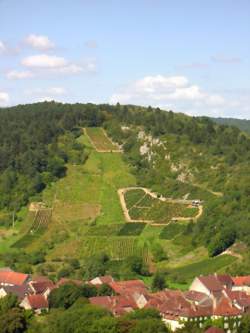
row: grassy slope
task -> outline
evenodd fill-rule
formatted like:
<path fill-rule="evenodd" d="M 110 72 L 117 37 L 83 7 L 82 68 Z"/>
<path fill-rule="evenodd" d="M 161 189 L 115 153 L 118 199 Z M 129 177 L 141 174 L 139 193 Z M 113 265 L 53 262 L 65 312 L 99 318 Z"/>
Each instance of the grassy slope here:
<path fill-rule="evenodd" d="M 211 265 L 211 269 L 218 269 L 228 265 L 228 260 L 219 260 L 217 265 L 210 261 L 203 261 L 208 258 L 206 249 L 193 247 L 188 236 L 177 236 L 171 240 L 159 239 L 163 227 L 146 226 L 138 237 L 116 236 L 121 228 L 115 226 L 125 222 L 117 193 L 119 188 L 136 185 L 136 180 L 131 174 L 127 165 L 123 162 L 121 154 L 113 153 L 97 153 L 86 136 L 82 136 L 78 139 L 88 148 L 89 158 L 83 166 L 69 165 L 66 177 L 53 184 L 43 192 L 43 198 L 46 203 L 54 207 L 53 221 L 44 235 L 32 242 L 25 250 L 32 252 L 49 246 L 47 258 L 48 262 L 54 259 L 53 266 L 60 265 L 60 260 L 68 256 L 83 259 L 88 255 L 92 255 L 96 252 L 105 250 L 115 258 L 121 256 L 124 247 L 127 254 L 138 253 L 138 244 L 141 249 L 145 243 L 151 248 L 155 243 L 159 243 L 167 253 L 169 260 L 155 263 L 155 267 L 176 271 L 180 270 L 186 282 L 190 279 L 190 271 L 188 267 L 192 270 L 194 263 L 198 262 L 198 269 L 193 270 L 194 274 L 202 273 L 203 266 L 199 262 L 204 262 L 206 267 Z M 16 240 L 18 236 L 13 236 L 2 245 L 2 251 L 8 251 L 8 246 Z M 24 224 L 19 228 L 22 234 L 28 229 Z M 106 233 L 106 225 L 110 225 L 110 235 Z M 85 211 L 80 210 L 82 204 Z M 169 282 L 172 287 L 177 285 Z M 48 245 L 53 242 L 53 247 Z M 97 235 L 94 229 L 98 229 Z"/>

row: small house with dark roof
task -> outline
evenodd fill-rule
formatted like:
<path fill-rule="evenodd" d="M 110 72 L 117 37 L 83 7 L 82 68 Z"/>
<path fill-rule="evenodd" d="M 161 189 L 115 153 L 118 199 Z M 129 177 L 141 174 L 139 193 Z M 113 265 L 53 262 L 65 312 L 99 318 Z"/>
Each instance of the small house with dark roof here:
<path fill-rule="evenodd" d="M 29 295 L 25 297 L 20 304 L 20 307 L 22 307 L 26 310 L 33 310 L 35 313 L 40 314 L 44 309 L 44 311 L 48 311 L 49 307 L 48 300 L 42 295 Z"/>

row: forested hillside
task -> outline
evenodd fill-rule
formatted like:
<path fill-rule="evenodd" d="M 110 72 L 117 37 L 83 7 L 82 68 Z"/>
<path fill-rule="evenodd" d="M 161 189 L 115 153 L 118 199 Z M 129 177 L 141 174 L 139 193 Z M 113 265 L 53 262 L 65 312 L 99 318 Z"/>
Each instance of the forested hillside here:
<path fill-rule="evenodd" d="M 245 119 L 227 118 L 212 118 L 212 120 L 219 124 L 221 124 L 238 127 L 239 129 L 248 133 L 250 133 L 250 120 Z"/>
<path fill-rule="evenodd" d="M 249 208 L 250 182 L 249 164 L 250 160 L 250 140 L 248 136 L 235 127 L 216 124 L 208 118 L 196 118 L 155 109 L 132 106 L 80 104 L 71 105 L 52 102 L 47 102 L 0 109 L 0 213 L 1 225 L 6 229 L 12 222 L 12 213 L 22 221 L 20 228 L 28 221 L 23 216 L 23 207 L 33 201 L 44 201 L 49 208 L 54 206 L 53 215 L 56 222 L 44 236 L 34 243 L 31 234 L 18 240 L 14 247 L 26 247 L 30 251 L 40 251 L 46 241 L 48 260 L 56 261 L 57 256 L 66 248 L 69 253 L 86 256 L 90 250 L 95 252 L 105 248 L 112 258 L 128 256 L 135 253 L 142 254 L 148 260 L 152 255 L 163 269 L 167 263 L 168 257 L 164 252 L 171 244 L 170 264 L 176 250 L 184 244 L 186 249 L 191 252 L 204 246 L 208 249 L 210 256 L 217 256 L 234 243 L 249 246 L 250 220 Z M 203 203 L 203 211 L 200 218 L 178 227 L 156 230 L 145 228 L 140 238 L 132 237 L 137 231 L 122 230 L 117 224 L 124 222 L 116 191 L 118 188 L 132 186 L 146 187 L 165 197 L 176 199 L 200 199 Z M 118 143 L 124 152 L 121 156 L 111 152 L 104 158 L 100 153 L 94 153 L 82 128 L 103 126 L 113 141 Z M 246 266 L 239 264 L 231 268 L 237 272 L 247 270 Z M 74 239 L 81 229 L 84 241 L 78 244 Z M 105 234 L 114 235 L 112 242 L 106 243 L 104 238 L 99 237 Z M 83 214 L 79 206 L 84 197 L 84 226 L 80 224 Z M 161 241 L 153 244 L 150 237 L 157 234 Z M 169 243 L 169 234 L 173 235 L 174 243 Z M 102 225 L 106 227 L 109 223 L 109 229 L 102 229 Z M 66 224 L 72 220 L 75 224 Z M 243 252 L 247 257 L 248 251 Z M 183 252 L 179 251 L 180 258 Z"/>

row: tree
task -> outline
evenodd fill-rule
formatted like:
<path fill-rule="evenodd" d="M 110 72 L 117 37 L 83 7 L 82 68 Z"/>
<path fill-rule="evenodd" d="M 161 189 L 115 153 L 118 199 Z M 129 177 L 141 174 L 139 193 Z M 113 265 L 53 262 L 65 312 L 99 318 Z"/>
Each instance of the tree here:
<path fill-rule="evenodd" d="M 18 299 L 16 295 L 12 294 L 9 294 L 2 298 L 0 298 L 0 314 L 4 314 L 9 311 L 9 310 L 13 308 L 18 307 Z"/>
<path fill-rule="evenodd" d="M 162 290 L 166 288 L 166 283 L 164 274 L 161 272 L 157 271 L 154 276 L 153 278 L 152 285 L 152 289 L 155 290 Z"/>
<path fill-rule="evenodd" d="M 243 317 L 240 325 L 238 331 L 240 333 L 249 333 L 250 331 L 250 315 L 247 315 Z"/>
<path fill-rule="evenodd" d="M 76 300 L 82 296 L 82 292 L 81 288 L 73 284 L 65 284 L 53 290 L 52 291 L 49 296 L 49 303 L 50 307 L 55 308 L 59 308 L 61 307 L 66 309 L 70 307 Z"/>
<path fill-rule="evenodd" d="M 170 332 L 166 326 L 161 320 L 162 319 L 143 319 L 145 320 L 141 320 L 137 321 L 135 327 L 131 329 L 130 333 L 166 333 Z"/>
<path fill-rule="evenodd" d="M 27 324 L 23 310 L 19 308 L 12 308 L 5 313 L 0 316 L 0 332 L 3 333 L 24 333 L 27 327 Z"/>
<path fill-rule="evenodd" d="M 113 291 L 111 287 L 107 284 L 103 284 L 98 288 L 97 292 L 99 297 L 100 296 L 111 296 L 113 293 Z"/>

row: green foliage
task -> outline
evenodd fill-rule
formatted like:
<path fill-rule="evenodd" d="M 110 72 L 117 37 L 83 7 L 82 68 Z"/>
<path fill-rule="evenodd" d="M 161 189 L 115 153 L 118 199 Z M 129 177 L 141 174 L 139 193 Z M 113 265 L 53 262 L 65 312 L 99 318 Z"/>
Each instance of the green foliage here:
<path fill-rule="evenodd" d="M 130 222 L 132 223 L 127 223 L 119 230 L 118 235 L 123 236 L 139 236 L 142 232 L 146 225 L 147 224 L 138 222 L 140 223 Z"/>
<path fill-rule="evenodd" d="M 59 287 L 60 288 L 53 289 L 49 296 L 49 304 L 51 308 L 64 308 L 66 309 L 70 307 L 76 300 L 82 296 L 82 292 L 81 288 L 73 284 L 65 284 Z"/>
<path fill-rule="evenodd" d="M 13 294 L 9 294 L 2 298 L 0 298 L 0 315 L 3 315 L 11 309 L 17 307 L 18 307 L 18 297 Z"/>
<path fill-rule="evenodd" d="M 171 223 L 162 229 L 162 230 L 159 237 L 161 238 L 159 239 L 165 239 L 169 240 L 172 239 L 179 234 L 185 230 L 185 226 L 179 223 Z"/>
<path fill-rule="evenodd" d="M 22 333 L 26 331 L 27 323 L 25 316 L 24 311 L 19 308 L 14 307 L 5 313 L 1 315 L 0 316 L 0 332 L 3 333 Z"/>
<path fill-rule="evenodd" d="M 250 331 L 250 317 L 249 315 L 245 315 L 242 319 L 241 324 L 240 324 L 238 332 L 243 333 L 249 333 Z"/>
<path fill-rule="evenodd" d="M 152 287 L 153 291 L 162 290 L 166 288 L 167 287 L 166 282 L 165 276 L 164 273 L 158 271 L 154 274 L 152 282 Z"/>
<path fill-rule="evenodd" d="M 215 238 L 210 243 L 208 248 L 210 256 L 215 256 L 221 253 L 229 247 L 235 242 L 236 237 L 236 233 L 234 229 L 223 229 L 220 234 L 217 234 Z"/>

